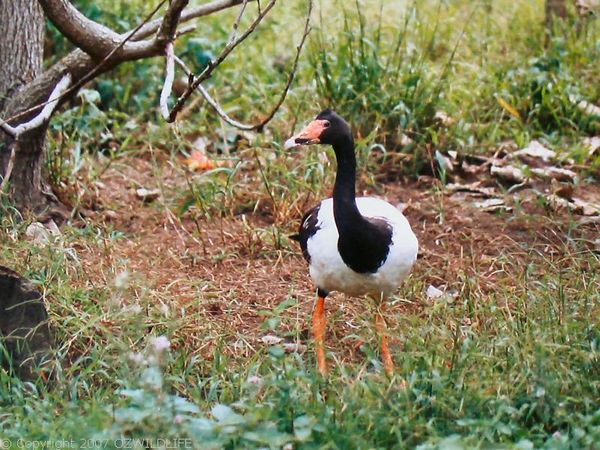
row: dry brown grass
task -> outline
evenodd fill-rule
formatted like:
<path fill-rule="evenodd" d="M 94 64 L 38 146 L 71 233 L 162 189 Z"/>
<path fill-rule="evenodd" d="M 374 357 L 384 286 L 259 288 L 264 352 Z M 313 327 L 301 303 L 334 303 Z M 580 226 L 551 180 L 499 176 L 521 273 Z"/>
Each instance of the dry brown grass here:
<path fill-rule="evenodd" d="M 173 341 L 210 360 L 214 345 L 224 340 L 231 345 L 223 351 L 234 356 L 248 356 L 263 344 L 259 339 L 269 332 L 263 328 L 266 315 L 287 298 L 298 301 L 281 314 L 281 324 L 277 332 L 288 340 L 305 343 L 309 340 L 310 318 L 314 296 L 306 265 L 294 243 L 286 238 L 279 249 L 272 240 L 273 225 L 284 229 L 284 234 L 295 228 L 300 216 L 292 223 L 273 219 L 268 198 L 262 199 L 260 209 L 253 214 L 198 219 L 189 214 L 179 219 L 162 200 L 147 205 L 135 197 L 135 186 L 153 187 L 159 185 L 153 174 L 155 166 L 148 158 L 127 158 L 117 162 L 102 175 L 95 197 L 97 213 L 88 220 L 125 233 L 124 238 L 100 246 L 82 242 L 78 249 L 88 279 L 80 282 L 102 286 L 111 285 L 118 271 L 129 270 L 132 281 L 127 302 L 139 303 L 163 312 L 166 317 L 183 319 Z M 408 203 L 406 214 L 418 237 L 421 248 L 419 260 L 409 281 L 392 300 L 387 319 L 396 336 L 401 336 L 402 316 L 426 315 L 431 302 L 424 293 L 429 283 L 463 295 L 467 292 L 482 301 L 504 302 L 493 294 L 517 289 L 514 277 L 521 277 L 528 262 L 554 261 L 564 265 L 571 250 L 568 235 L 590 240 L 600 229 L 598 223 L 573 227 L 574 221 L 565 215 L 549 214 L 533 202 L 525 203 L 518 214 L 494 215 L 477 210 L 463 198 L 455 198 L 431 187 L 431 181 L 417 183 L 384 185 L 384 196 L 393 203 Z M 329 330 L 328 344 L 337 356 L 346 360 L 359 358 L 361 340 L 354 334 L 357 329 L 371 325 L 373 305 L 362 299 L 348 298 L 338 293 L 328 300 Z M 176 169 L 165 164 L 160 183 L 169 188 L 181 187 Z"/>

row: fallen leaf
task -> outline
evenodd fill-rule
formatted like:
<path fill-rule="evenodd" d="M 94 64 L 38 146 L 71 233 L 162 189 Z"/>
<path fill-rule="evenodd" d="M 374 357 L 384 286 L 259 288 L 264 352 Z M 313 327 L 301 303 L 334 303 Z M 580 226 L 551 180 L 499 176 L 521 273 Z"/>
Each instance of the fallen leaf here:
<path fill-rule="evenodd" d="M 591 116 L 596 116 L 600 117 L 600 107 L 594 104 L 584 100 L 580 101 L 576 103 L 577 108 L 581 110 L 582 112 Z"/>
<path fill-rule="evenodd" d="M 102 216 L 106 219 L 104 220 L 112 221 L 118 219 L 119 216 L 118 216 L 117 212 L 116 212 L 112 210 L 106 210 L 102 212 Z"/>
<path fill-rule="evenodd" d="M 256 385 L 259 386 L 263 384 L 263 380 L 261 377 L 254 375 L 255 376 L 251 376 L 247 379 L 247 383 L 252 385 Z"/>
<path fill-rule="evenodd" d="M 136 196 L 141 200 L 146 203 L 149 203 L 159 198 L 160 194 L 160 190 L 158 189 L 154 189 L 150 190 L 145 188 L 140 188 L 136 190 Z"/>
<path fill-rule="evenodd" d="M 202 170 L 209 170 L 214 168 L 215 164 L 203 153 L 196 150 L 192 150 L 190 157 L 186 161 L 188 167 L 191 171 Z"/>
<path fill-rule="evenodd" d="M 455 122 L 456 121 L 445 112 L 440 110 L 435 113 L 434 118 L 435 119 L 439 121 L 443 126 L 448 127 L 452 126 Z"/>
<path fill-rule="evenodd" d="M 410 138 L 410 137 L 403 133 L 401 133 L 400 136 L 400 140 L 399 142 L 401 146 L 406 146 L 411 144 L 415 142 Z"/>
<path fill-rule="evenodd" d="M 496 98 L 501 107 L 514 117 L 518 119 L 522 119 L 518 111 L 511 105 L 505 100 L 501 97 L 497 96 Z"/>
<path fill-rule="evenodd" d="M 506 205 L 504 199 L 495 198 L 491 198 L 485 200 L 481 202 L 475 202 L 474 205 L 476 208 L 480 209 L 485 212 L 494 212 L 502 210 L 509 211 L 512 209 Z"/>
<path fill-rule="evenodd" d="M 572 202 L 575 206 L 577 210 L 580 210 L 582 215 L 587 216 L 593 216 L 600 215 L 600 205 L 588 202 L 578 198 L 572 198 Z"/>
<path fill-rule="evenodd" d="M 266 335 L 261 338 L 262 342 L 267 345 L 275 345 L 281 343 L 283 340 L 283 338 L 273 335 Z"/>
<path fill-rule="evenodd" d="M 584 145 L 588 150 L 588 152 L 589 156 L 593 156 L 600 147 L 600 136 L 596 136 L 592 137 L 589 137 L 584 139 Z"/>
<path fill-rule="evenodd" d="M 285 352 L 288 353 L 304 353 L 306 350 L 306 346 L 302 344 L 298 343 L 283 343 L 282 346 Z"/>
<path fill-rule="evenodd" d="M 432 285 L 429 285 L 426 291 L 427 298 L 431 300 L 442 299 L 451 300 L 457 298 L 459 294 L 456 290 L 448 291 L 446 285 L 441 285 L 440 287 L 436 287 Z"/>
<path fill-rule="evenodd" d="M 407 203 L 398 203 L 397 205 L 396 203 L 396 207 L 400 212 L 404 213 L 409 206 L 409 204 Z"/>
<path fill-rule="evenodd" d="M 485 187 L 481 187 L 479 182 L 475 182 L 473 183 L 464 185 L 457 183 L 450 183 L 446 185 L 446 189 L 452 193 L 461 192 L 466 192 L 479 195 L 485 197 L 491 197 L 498 194 L 494 188 Z"/>
<path fill-rule="evenodd" d="M 467 174 L 475 175 L 483 172 L 487 172 L 487 166 L 490 165 L 486 163 L 480 164 L 471 164 L 466 161 L 462 161 L 461 166 L 460 166 L 462 171 Z"/>
<path fill-rule="evenodd" d="M 573 182 L 578 174 L 570 170 L 556 167 L 547 167 L 545 168 L 532 168 L 531 171 L 532 173 L 541 178 L 548 179 L 553 179 L 559 181 L 564 181 Z"/>
<path fill-rule="evenodd" d="M 547 196 L 546 198 L 549 203 L 555 211 L 559 211 L 565 209 L 574 209 L 574 205 L 568 200 L 564 198 L 558 196 L 554 194 Z"/>
<path fill-rule="evenodd" d="M 565 198 L 569 200 L 572 198 L 574 191 L 574 185 L 570 183 L 559 182 L 552 178 L 551 183 L 553 194 L 557 195 L 560 197 Z"/>
<path fill-rule="evenodd" d="M 454 169 L 452 161 L 450 158 L 444 155 L 436 149 L 435 153 L 435 157 L 439 165 L 441 170 L 444 171 L 453 172 Z"/>
<path fill-rule="evenodd" d="M 526 157 L 537 158 L 543 160 L 544 162 L 548 162 L 556 157 L 556 152 L 547 148 L 539 142 L 537 140 L 533 140 L 525 147 L 513 153 L 512 156 L 521 157 L 519 158 Z"/>
<path fill-rule="evenodd" d="M 554 209 L 558 211 L 566 208 L 576 214 L 580 214 L 586 216 L 595 216 L 600 215 L 600 205 L 594 204 L 578 198 L 572 198 L 571 201 L 557 196 L 553 194 L 547 197 L 550 204 Z"/>
<path fill-rule="evenodd" d="M 190 157 L 185 160 L 185 164 L 187 165 L 188 169 L 192 171 L 203 170 L 208 170 L 212 169 L 216 167 L 214 162 L 207 157 L 205 152 L 198 150 L 192 150 Z"/>
<path fill-rule="evenodd" d="M 591 225 L 600 224 L 600 215 L 596 215 L 598 216 L 589 216 L 579 219 L 578 223 L 581 225 Z"/>
<path fill-rule="evenodd" d="M 53 236 L 59 236 L 62 234 L 61 233 L 57 225 L 53 219 L 51 219 L 43 224 L 45 225 L 45 226 Z"/>
<path fill-rule="evenodd" d="M 191 150 L 190 157 L 185 160 L 185 164 L 187 165 L 188 169 L 192 171 L 203 170 L 209 170 L 215 168 L 216 164 L 208 158 L 207 153 L 207 143 L 206 139 L 202 137 L 199 137 L 193 141 Z"/>
<path fill-rule="evenodd" d="M 522 170 L 513 166 L 509 165 L 507 166 L 491 166 L 490 169 L 491 174 L 505 180 L 517 183 L 521 183 L 525 181 L 526 177 Z"/>

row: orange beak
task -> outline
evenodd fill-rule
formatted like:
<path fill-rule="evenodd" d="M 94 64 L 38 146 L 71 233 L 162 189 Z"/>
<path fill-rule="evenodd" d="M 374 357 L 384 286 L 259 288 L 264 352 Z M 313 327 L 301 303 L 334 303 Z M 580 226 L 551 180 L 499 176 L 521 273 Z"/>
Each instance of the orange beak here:
<path fill-rule="evenodd" d="M 284 149 L 289 149 L 301 145 L 320 144 L 320 137 L 326 126 L 327 120 L 314 120 L 298 133 L 287 140 L 284 145 Z"/>

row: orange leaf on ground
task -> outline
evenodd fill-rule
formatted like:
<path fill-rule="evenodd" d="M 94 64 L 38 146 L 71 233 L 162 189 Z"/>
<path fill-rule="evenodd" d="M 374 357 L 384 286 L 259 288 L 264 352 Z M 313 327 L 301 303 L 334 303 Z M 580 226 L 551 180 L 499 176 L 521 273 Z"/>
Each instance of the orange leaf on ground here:
<path fill-rule="evenodd" d="M 185 163 L 189 170 L 193 171 L 214 169 L 216 166 L 215 162 L 209 159 L 204 151 L 198 150 L 192 150 L 190 157 L 185 160 Z"/>

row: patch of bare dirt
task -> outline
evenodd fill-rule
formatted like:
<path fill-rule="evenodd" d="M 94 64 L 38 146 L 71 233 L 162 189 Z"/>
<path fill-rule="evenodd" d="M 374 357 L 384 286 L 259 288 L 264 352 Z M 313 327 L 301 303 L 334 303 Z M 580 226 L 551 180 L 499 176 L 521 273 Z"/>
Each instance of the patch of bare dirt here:
<path fill-rule="evenodd" d="M 311 312 L 315 294 L 309 278 L 306 264 L 294 242 L 285 238 L 279 247 L 271 237 L 273 221 L 270 217 L 268 198 L 256 213 L 201 221 L 177 217 L 158 199 L 153 202 L 145 202 L 136 196 L 135 188 L 157 188 L 158 182 L 153 175 L 153 163 L 140 158 L 129 158 L 119 162 L 105 172 L 96 186 L 95 207 L 98 211 L 92 220 L 105 222 L 107 227 L 124 233 L 124 237 L 102 248 L 86 246 L 78 250 L 87 272 L 94 283 L 108 285 L 121 268 L 125 268 L 145 286 L 148 291 L 135 293 L 165 307 L 174 314 L 189 317 L 177 334 L 188 348 L 210 359 L 215 340 L 206 340 L 205 336 L 220 336 L 229 340 L 231 354 L 242 355 L 252 353 L 261 343 L 259 338 L 268 333 L 262 327 L 270 312 L 288 298 L 297 299 L 297 304 L 285 310 L 278 334 L 305 341 L 309 336 Z M 405 212 L 419 239 L 421 251 L 411 280 L 392 304 L 388 315 L 392 329 L 397 329 L 399 323 L 393 318 L 409 314 L 421 315 L 430 303 L 424 291 L 430 285 L 456 291 L 459 295 L 469 289 L 484 297 L 495 290 L 511 288 L 512 281 L 532 258 L 558 259 L 567 253 L 582 250 L 573 246 L 573 240 L 591 243 L 600 233 L 600 222 L 578 223 L 579 217 L 548 210 L 533 198 L 512 206 L 512 210 L 491 213 L 475 207 L 472 199 L 439 189 L 433 189 L 434 180 L 422 180 L 417 183 L 395 183 L 384 186 L 384 197 L 393 204 L 407 204 Z M 327 303 L 330 321 L 328 342 L 342 358 L 359 358 L 357 351 L 360 343 L 350 336 L 367 322 L 374 309 L 365 300 L 348 298 L 336 293 Z M 177 185 L 177 175 L 165 164 L 161 182 L 163 186 Z M 586 186 L 580 194 L 585 198 L 600 198 L 599 188 Z M 294 232 L 300 219 L 299 214 L 293 223 L 275 224 L 287 234 Z"/>

